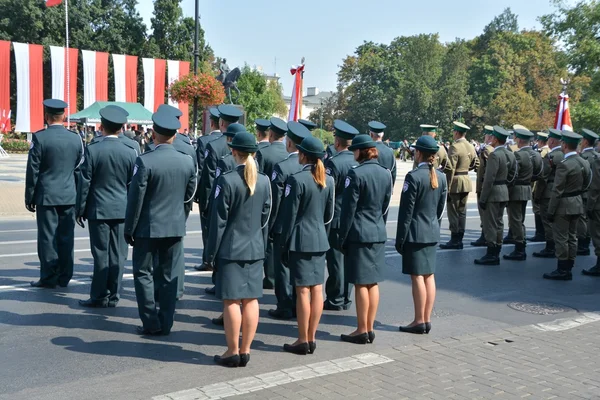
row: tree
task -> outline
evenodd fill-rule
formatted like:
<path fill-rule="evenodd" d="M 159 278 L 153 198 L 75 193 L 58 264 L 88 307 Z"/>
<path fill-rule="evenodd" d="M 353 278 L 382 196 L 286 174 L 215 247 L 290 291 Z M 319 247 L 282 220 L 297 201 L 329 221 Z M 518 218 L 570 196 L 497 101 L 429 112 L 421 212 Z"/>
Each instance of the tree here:
<path fill-rule="evenodd" d="M 317 128 L 312 133 L 313 136 L 318 138 L 327 146 L 334 143 L 334 135 L 332 131 L 328 131 L 323 129 Z"/>
<path fill-rule="evenodd" d="M 337 119 L 341 112 L 339 108 L 339 96 L 337 92 L 333 92 L 331 96 L 323 100 L 322 106 L 319 107 L 309 114 L 308 119 L 316 123 L 320 126 L 321 124 L 321 117 L 322 119 L 322 128 L 327 131 L 333 131 L 333 124 L 335 119 Z"/>

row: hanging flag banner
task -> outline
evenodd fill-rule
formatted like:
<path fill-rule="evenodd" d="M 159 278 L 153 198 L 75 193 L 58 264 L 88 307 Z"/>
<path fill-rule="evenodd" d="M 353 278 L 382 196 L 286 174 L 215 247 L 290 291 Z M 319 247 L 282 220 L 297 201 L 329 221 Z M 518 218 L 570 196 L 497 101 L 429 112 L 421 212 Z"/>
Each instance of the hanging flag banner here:
<path fill-rule="evenodd" d="M 164 104 L 166 83 L 166 60 L 158 59 L 151 59 L 145 58 L 141 61 L 143 62 L 144 80 L 144 107 L 150 111 L 155 112 L 161 104 Z"/>
<path fill-rule="evenodd" d="M 292 66 L 290 70 L 291 73 L 294 77 L 294 82 L 289 113 L 288 117 L 288 121 L 296 121 L 302 117 L 303 82 L 304 64 L 299 66 Z"/>
<path fill-rule="evenodd" d="M 10 47 L 11 43 L 8 41 L 0 41 L 0 133 L 11 131 L 10 114 L 11 116 L 10 101 Z"/>
<path fill-rule="evenodd" d="M 68 53 L 69 57 L 69 67 L 70 81 L 68 86 L 67 83 L 67 63 L 65 47 L 50 46 L 51 55 L 52 77 L 52 98 L 61 100 L 70 103 L 71 114 L 77 112 L 77 84 L 78 62 L 78 49 L 69 49 Z M 67 97 L 67 86 L 69 87 L 70 94 Z"/>
<path fill-rule="evenodd" d="M 90 106 L 97 101 L 108 101 L 108 53 L 83 50 L 82 53 L 84 80 L 83 79 L 84 93 L 84 109 Z"/>
<path fill-rule="evenodd" d="M 43 117 L 43 46 L 41 45 L 18 43 L 13 43 L 15 58 L 17 85 L 17 109 L 15 130 L 19 132 L 35 132 L 42 129 L 44 124 Z"/>
<path fill-rule="evenodd" d="M 173 82 L 177 80 L 181 77 L 190 74 L 190 62 L 182 61 L 168 60 L 167 63 L 168 74 L 167 75 L 168 85 L 170 86 Z M 169 98 L 168 104 L 174 107 L 179 108 L 183 115 L 180 118 L 181 126 L 181 130 L 189 129 L 189 103 L 179 103 Z"/>
<path fill-rule="evenodd" d="M 57 6 L 61 4 L 62 2 L 62 0 L 45 0 L 46 2 L 46 6 L 48 7 Z"/>
<path fill-rule="evenodd" d="M 562 130 L 573 131 L 573 126 L 570 115 L 569 108 L 569 96 L 564 92 L 559 95 L 559 103 L 557 107 L 557 112 L 556 114 L 554 128 Z"/>
<path fill-rule="evenodd" d="M 120 102 L 137 102 L 137 63 L 138 57 L 136 56 L 112 54 L 114 70 L 115 94 L 115 101 Z"/>

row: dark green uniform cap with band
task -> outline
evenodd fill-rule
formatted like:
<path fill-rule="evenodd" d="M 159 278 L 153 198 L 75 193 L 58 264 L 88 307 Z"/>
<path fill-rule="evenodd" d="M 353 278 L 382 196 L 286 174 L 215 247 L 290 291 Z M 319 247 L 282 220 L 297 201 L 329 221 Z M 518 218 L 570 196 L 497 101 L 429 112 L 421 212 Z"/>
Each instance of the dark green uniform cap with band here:
<path fill-rule="evenodd" d="M 421 124 L 420 127 L 423 133 L 424 132 L 436 132 L 438 127 L 439 126 L 425 124 Z"/>
<path fill-rule="evenodd" d="M 288 129 L 287 136 L 288 138 L 298 145 L 306 138 L 312 136 L 310 131 L 303 123 L 293 121 L 289 121 L 287 124 Z"/>
<path fill-rule="evenodd" d="M 534 134 L 530 131 L 526 129 L 518 128 L 514 130 L 514 132 L 517 138 L 522 139 L 529 140 L 533 138 Z"/>
<path fill-rule="evenodd" d="M 177 132 L 181 125 L 180 121 L 171 113 L 162 111 L 164 112 L 155 112 L 152 117 L 153 124 L 153 130 L 157 133 L 166 136 L 174 136 Z"/>
<path fill-rule="evenodd" d="M 456 131 L 463 133 L 468 132 L 466 131 L 470 130 L 470 127 L 458 121 L 454 121 L 453 124 L 453 130 Z"/>
<path fill-rule="evenodd" d="M 228 122 L 237 122 L 243 114 L 241 110 L 236 107 L 232 105 L 222 104 L 217 107 L 221 119 Z"/>
<path fill-rule="evenodd" d="M 127 123 L 127 112 L 120 107 L 116 106 L 107 106 L 99 111 L 100 116 L 102 125 L 108 129 L 114 131 L 121 129 L 124 124 Z"/>
<path fill-rule="evenodd" d="M 536 135 L 537 139 L 542 141 L 546 141 L 548 140 L 549 134 L 546 132 L 540 131 L 536 133 Z"/>
<path fill-rule="evenodd" d="M 53 115 L 59 115 L 64 113 L 66 108 L 69 107 L 67 103 L 61 100 L 57 99 L 47 99 L 43 101 L 44 108 L 46 113 Z"/>
<path fill-rule="evenodd" d="M 562 131 L 558 129 L 550 128 L 549 131 L 549 138 L 562 139 Z"/>
<path fill-rule="evenodd" d="M 484 132 L 489 135 L 493 134 L 493 130 L 494 130 L 493 126 L 487 125 L 485 125 L 484 128 Z"/>
<path fill-rule="evenodd" d="M 370 131 L 374 133 L 379 133 L 383 132 L 386 128 L 386 124 L 385 126 L 383 123 L 376 121 L 370 121 L 368 124 Z"/>
<path fill-rule="evenodd" d="M 256 128 L 258 131 L 265 132 L 268 130 L 271 124 L 269 120 L 260 118 L 254 121 L 256 126 Z"/>
<path fill-rule="evenodd" d="M 210 107 L 209 110 L 210 117 L 213 121 L 218 122 L 220 118 L 220 114 L 217 108 L 215 107 Z"/>
<path fill-rule="evenodd" d="M 236 134 L 233 138 L 232 142 L 227 145 L 233 149 L 249 153 L 256 153 L 258 149 L 258 145 L 257 145 L 255 137 L 251 134 L 245 131 L 243 131 Z"/>
<path fill-rule="evenodd" d="M 224 135 L 231 138 L 235 137 L 238 133 L 242 132 L 246 132 L 246 129 L 244 125 L 237 123 L 233 123 L 228 126 L 226 131 L 222 133 Z"/>
<path fill-rule="evenodd" d="M 359 134 L 359 132 L 356 128 L 344 121 L 340 120 L 335 120 L 334 123 L 335 136 L 337 136 L 343 139 L 350 140 L 354 139 L 355 136 Z"/>
<path fill-rule="evenodd" d="M 562 131 L 562 136 L 561 140 L 566 143 L 573 144 L 577 144 L 583 137 L 580 135 L 576 133 L 569 131 Z"/>
<path fill-rule="evenodd" d="M 302 140 L 301 144 L 297 145 L 298 150 L 302 153 L 319 158 L 325 157 L 325 150 L 323 144 L 317 137 L 310 136 Z"/>
<path fill-rule="evenodd" d="M 183 114 L 181 110 L 177 108 L 167 104 L 162 104 L 158 107 L 157 112 L 167 112 L 172 113 L 175 117 L 179 119 Z"/>
<path fill-rule="evenodd" d="M 492 135 L 498 138 L 498 139 L 505 140 L 510 136 L 510 134 L 507 130 L 500 126 L 493 126 L 493 131 Z"/>
<path fill-rule="evenodd" d="M 287 123 L 281 119 L 276 117 L 274 117 L 270 119 L 270 129 L 276 133 L 277 134 L 281 136 L 285 135 L 287 132 Z"/>
<path fill-rule="evenodd" d="M 304 126 L 310 131 L 311 131 L 317 128 L 317 124 L 316 124 L 311 121 L 304 119 L 299 119 L 298 122 Z"/>
<path fill-rule="evenodd" d="M 414 148 L 420 151 L 428 153 L 437 153 L 439 149 L 438 143 L 437 143 L 433 137 L 429 136 L 423 136 L 419 137 L 414 146 Z"/>
<path fill-rule="evenodd" d="M 599 136 L 594 132 L 588 129 L 582 129 L 581 131 L 581 135 L 588 140 L 593 142 L 594 141 L 599 139 Z"/>
<path fill-rule="evenodd" d="M 353 139 L 352 144 L 349 148 L 350 151 L 358 150 L 376 147 L 376 144 L 369 135 L 363 134 L 359 134 L 361 135 L 358 135 Z"/>

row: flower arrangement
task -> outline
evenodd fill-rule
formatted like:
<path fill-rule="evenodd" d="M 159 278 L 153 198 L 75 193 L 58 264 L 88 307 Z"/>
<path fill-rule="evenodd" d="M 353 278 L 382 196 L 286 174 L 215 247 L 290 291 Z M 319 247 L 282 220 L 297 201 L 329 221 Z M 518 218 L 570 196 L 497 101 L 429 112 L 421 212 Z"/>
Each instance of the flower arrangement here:
<path fill-rule="evenodd" d="M 170 96 L 174 101 L 186 103 L 193 103 L 196 98 L 201 108 L 212 105 L 224 103 L 225 93 L 222 83 L 211 75 L 206 73 L 198 73 L 198 76 L 191 73 L 173 82 L 169 87 Z"/>
<path fill-rule="evenodd" d="M 27 140 L 17 139 L 10 139 L 6 138 L 0 142 L 5 151 L 13 153 L 25 153 L 29 151 L 30 145 Z"/>

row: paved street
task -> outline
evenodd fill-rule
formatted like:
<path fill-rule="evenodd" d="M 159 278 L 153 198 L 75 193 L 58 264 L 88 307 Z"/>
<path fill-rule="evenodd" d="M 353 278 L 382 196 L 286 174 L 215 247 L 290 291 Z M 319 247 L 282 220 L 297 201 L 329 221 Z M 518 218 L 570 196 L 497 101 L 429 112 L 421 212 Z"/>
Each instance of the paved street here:
<path fill-rule="evenodd" d="M 273 291 L 266 291 L 261 303 L 261 318 L 250 364 L 246 368 L 226 369 L 212 364 L 212 356 L 224 352 L 225 340 L 222 330 L 209 322 L 220 313 L 220 302 L 203 292 L 210 283 L 210 275 L 194 271 L 192 267 L 200 261 L 201 237 L 197 213 L 190 217 L 186 242 L 186 292 L 178 307 L 171 336 L 144 339 L 134 334 L 139 321 L 131 275 L 131 262 L 127 261 L 122 300 L 117 308 L 93 310 L 79 308 L 77 301 L 88 297 L 92 265 L 87 230 L 76 228 L 75 279 L 66 289 L 44 290 L 30 288 L 28 282 L 38 277 L 35 222 L 30 214 L 0 214 L 0 353 L 3 367 L 0 376 L 0 399 L 164 399 L 255 398 L 329 399 L 353 397 L 372 398 L 518 398 L 528 395 L 532 398 L 599 398 L 598 341 L 600 280 L 580 275 L 581 268 L 594 264 L 594 257 L 578 257 L 573 282 L 542 281 L 541 274 L 554 268 L 555 261 L 530 258 L 525 262 L 504 262 L 498 267 L 473 266 L 473 259 L 486 251 L 467 246 L 461 251 L 438 251 L 438 295 L 431 334 L 419 336 L 398 333 L 397 326 L 411 321 L 413 313 L 409 278 L 401 274 L 401 260 L 393 246 L 402 178 L 410 167 L 400 162 L 394 202 L 389 216 L 386 281 L 382 283 L 375 344 L 360 346 L 339 342 L 339 334 L 354 331 L 354 311 L 325 312 L 318 333 L 318 348 L 315 354 L 303 357 L 281 352 L 281 345 L 295 341 L 296 323 L 270 320 L 266 314 L 275 302 Z M 0 160 L 0 212 L 11 207 L 22 212 L 22 187 L 17 199 L 2 197 L 8 184 L 1 178 L 17 176 L 20 172 L 6 172 L 5 160 Z M 468 214 L 466 244 L 480 235 L 476 203 L 470 202 Z M 444 242 L 450 236 L 446 219 L 442 225 Z M 526 248 L 529 255 L 543 246 L 537 243 Z M 533 217 L 526 219 L 528 230 L 533 228 Z M 10 166 L 16 171 L 23 165 Z M 505 246 L 504 254 L 513 248 Z"/>

